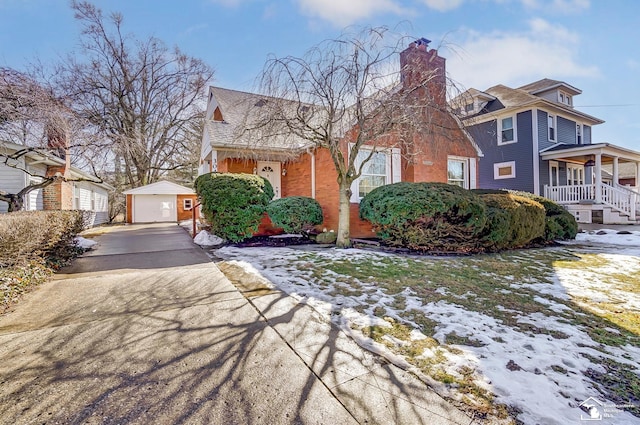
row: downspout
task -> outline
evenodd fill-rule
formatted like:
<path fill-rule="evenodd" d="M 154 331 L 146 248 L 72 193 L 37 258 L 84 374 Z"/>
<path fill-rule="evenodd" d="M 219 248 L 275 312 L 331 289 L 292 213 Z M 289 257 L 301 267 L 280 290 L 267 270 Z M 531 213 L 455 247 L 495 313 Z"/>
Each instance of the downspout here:
<path fill-rule="evenodd" d="M 311 196 L 314 200 L 316 197 L 316 174 L 315 153 L 313 152 L 309 155 L 311 155 Z"/>

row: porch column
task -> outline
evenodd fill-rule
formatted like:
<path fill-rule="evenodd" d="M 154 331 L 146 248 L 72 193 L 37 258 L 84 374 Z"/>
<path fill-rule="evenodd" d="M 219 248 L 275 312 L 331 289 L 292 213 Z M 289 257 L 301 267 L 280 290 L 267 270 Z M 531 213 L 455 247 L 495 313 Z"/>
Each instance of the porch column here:
<path fill-rule="evenodd" d="M 598 152 L 595 156 L 595 203 L 601 203 L 602 201 L 602 154 Z"/>
<path fill-rule="evenodd" d="M 635 177 L 635 181 L 634 183 L 636 190 L 640 190 L 640 180 L 639 182 L 640 176 L 640 161 L 638 162 L 636 162 Z"/>
<path fill-rule="evenodd" d="M 618 157 L 613 157 L 613 166 L 612 170 L 613 178 L 613 185 L 614 187 L 618 185 L 619 185 L 619 161 Z"/>

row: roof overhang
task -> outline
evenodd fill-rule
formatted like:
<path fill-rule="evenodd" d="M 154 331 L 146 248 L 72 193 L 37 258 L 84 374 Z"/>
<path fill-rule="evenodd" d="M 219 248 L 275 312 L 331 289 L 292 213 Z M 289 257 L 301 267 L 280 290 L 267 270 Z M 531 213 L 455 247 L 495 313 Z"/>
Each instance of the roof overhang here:
<path fill-rule="evenodd" d="M 553 147 L 539 153 L 542 160 L 562 160 L 570 162 L 585 162 L 599 154 L 602 158 L 602 164 L 612 163 L 614 158 L 618 158 L 618 162 L 640 162 L 640 152 L 619 146 L 606 143 L 599 144 L 573 145 L 564 145 L 567 147 Z"/>
<path fill-rule="evenodd" d="M 552 102 L 542 98 L 538 98 L 515 106 L 511 106 L 484 114 L 480 115 L 475 115 L 471 117 L 464 119 L 465 125 L 474 125 L 497 119 L 506 115 L 513 115 L 521 112 L 525 112 L 537 107 L 543 108 L 549 110 L 555 114 L 562 114 L 568 116 L 577 116 L 590 125 L 596 125 L 604 123 L 605 121 L 566 106 Z"/>

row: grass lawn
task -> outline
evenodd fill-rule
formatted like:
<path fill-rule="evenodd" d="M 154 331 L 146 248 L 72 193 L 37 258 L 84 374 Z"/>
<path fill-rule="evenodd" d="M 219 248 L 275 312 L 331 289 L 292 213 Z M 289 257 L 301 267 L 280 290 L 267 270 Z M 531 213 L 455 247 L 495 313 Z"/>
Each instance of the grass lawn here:
<path fill-rule="evenodd" d="M 375 341 L 391 356 L 400 356 L 414 366 L 415 372 L 444 396 L 462 403 L 479 414 L 527 423 L 566 423 L 580 418 L 579 404 L 590 396 L 612 405 L 627 407 L 615 414 L 620 424 L 640 420 L 640 247 L 612 247 L 571 244 L 559 247 L 464 257 L 437 257 L 398 255 L 362 250 L 291 248 L 224 248 L 216 252 L 220 257 L 249 262 L 282 290 L 325 311 L 332 321 L 360 332 L 363 338 Z"/>

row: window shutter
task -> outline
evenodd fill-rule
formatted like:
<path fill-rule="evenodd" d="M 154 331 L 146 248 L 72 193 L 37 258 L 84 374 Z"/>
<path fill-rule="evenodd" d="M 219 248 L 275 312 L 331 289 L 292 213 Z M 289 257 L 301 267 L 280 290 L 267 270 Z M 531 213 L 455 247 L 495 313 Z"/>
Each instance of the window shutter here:
<path fill-rule="evenodd" d="M 391 183 L 396 183 L 401 181 L 401 157 L 399 148 L 391 148 Z"/>
<path fill-rule="evenodd" d="M 474 158 L 469 158 L 469 189 L 476 189 L 477 187 L 476 170 L 476 159 Z"/>

